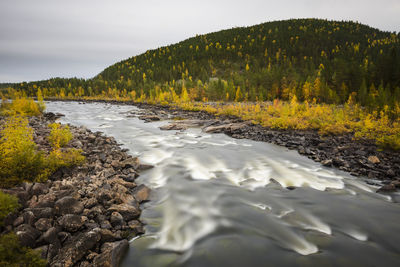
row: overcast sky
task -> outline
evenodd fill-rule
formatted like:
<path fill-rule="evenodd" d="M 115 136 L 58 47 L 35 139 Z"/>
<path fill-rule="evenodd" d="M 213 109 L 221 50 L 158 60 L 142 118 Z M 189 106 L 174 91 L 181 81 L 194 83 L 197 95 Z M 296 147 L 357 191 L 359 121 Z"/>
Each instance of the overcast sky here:
<path fill-rule="evenodd" d="M 31 0 L 0 0 L 0 82 L 16 82 L 45 79 L 53 77 L 79 77 L 88 78 L 92 77 L 108 66 L 118 61 L 144 52 L 151 49 L 177 42 L 195 35 L 238 26 L 247 26 L 269 21 L 293 18 L 325 18 L 339 20 L 354 20 L 387 31 L 400 31 L 400 0 L 263 0 L 205 0 L 201 1 L 183 0 L 158 1 L 148 0 Z"/>

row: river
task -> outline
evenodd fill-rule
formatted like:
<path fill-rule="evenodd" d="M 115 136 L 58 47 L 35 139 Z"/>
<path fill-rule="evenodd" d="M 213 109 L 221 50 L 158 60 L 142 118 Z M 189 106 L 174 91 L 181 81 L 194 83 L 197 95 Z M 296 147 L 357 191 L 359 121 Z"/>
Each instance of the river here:
<path fill-rule="evenodd" d="M 82 104 L 75 102 L 47 102 L 47 111 L 60 112 L 66 115 L 59 121 L 76 125 L 83 125 L 94 131 L 101 131 L 113 137 L 144 163 L 156 166 L 142 173 L 136 182 L 145 184 L 152 189 L 151 200 L 142 206 L 143 211 L 140 219 L 146 224 L 146 234 L 130 242 L 130 248 L 120 266 L 302 266 L 400 266 L 400 205 L 394 200 L 399 198 L 398 193 L 387 195 L 374 193 L 377 188 L 366 184 L 363 179 L 355 178 L 346 173 L 326 167 L 283 147 L 261 142 L 234 139 L 222 134 L 204 134 L 199 127 L 183 131 L 163 131 L 158 128 L 168 121 L 145 123 L 133 115 L 141 111 L 134 106 L 114 105 L 100 103 Z"/>

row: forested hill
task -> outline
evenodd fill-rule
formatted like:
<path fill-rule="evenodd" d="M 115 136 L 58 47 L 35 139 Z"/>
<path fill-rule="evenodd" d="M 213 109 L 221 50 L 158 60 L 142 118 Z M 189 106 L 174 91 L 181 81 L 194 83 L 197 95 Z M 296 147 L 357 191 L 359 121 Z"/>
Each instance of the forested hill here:
<path fill-rule="evenodd" d="M 135 89 L 136 94 L 156 95 L 156 90 L 169 90 L 172 86 L 178 94 L 184 85 L 193 99 L 224 100 L 265 100 L 277 98 L 288 99 L 294 94 L 301 100 L 311 100 L 315 98 L 320 102 L 343 103 L 351 96 L 364 105 L 380 105 L 393 103 L 400 100 L 400 35 L 382 31 L 354 22 L 344 22 L 313 19 L 294 19 L 264 23 L 249 27 L 236 28 L 203 35 L 199 35 L 176 44 L 159 48 L 114 64 L 90 80 L 68 79 L 58 79 L 13 85 L 33 93 L 40 87 L 46 90 L 47 94 L 52 95 L 63 93 L 73 95 L 126 94 Z"/>

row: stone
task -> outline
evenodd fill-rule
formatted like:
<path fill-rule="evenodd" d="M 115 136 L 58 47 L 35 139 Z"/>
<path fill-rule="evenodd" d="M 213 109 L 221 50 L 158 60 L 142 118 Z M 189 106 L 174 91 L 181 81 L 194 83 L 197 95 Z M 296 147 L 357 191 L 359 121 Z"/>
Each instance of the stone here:
<path fill-rule="evenodd" d="M 71 234 L 67 232 L 62 231 L 62 232 L 57 233 L 57 236 L 61 243 L 63 243 L 67 241 L 71 236 Z M 92 230 L 91 228 L 90 230 Z"/>
<path fill-rule="evenodd" d="M 36 243 L 36 239 L 41 235 L 40 231 L 37 230 L 31 226 L 27 224 L 23 224 L 16 228 L 16 234 L 22 246 L 27 246 L 33 248 L 34 248 Z"/>
<path fill-rule="evenodd" d="M 123 161 L 122 160 L 121 166 L 122 164 L 123 168 L 128 168 L 132 167 L 136 169 L 140 164 L 139 160 L 136 156 L 135 158 L 129 158 Z"/>
<path fill-rule="evenodd" d="M 110 212 L 118 211 L 123 217 L 125 221 L 127 221 L 138 218 L 140 214 L 140 210 L 136 207 L 132 205 L 125 204 L 121 204 L 117 205 L 113 204 L 108 210 Z"/>
<path fill-rule="evenodd" d="M 369 156 L 368 159 L 369 162 L 373 164 L 377 164 L 381 162 L 380 161 L 378 157 L 376 156 Z"/>
<path fill-rule="evenodd" d="M 111 223 L 107 220 L 101 220 L 100 225 L 101 228 L 104 229 L 112 229 L 112 227 Z"/>
<path fill-rule="evenodd" d="M 43 232 L 48 230 L 48 229 L 52 227 L 53 219 L 49 218 L 41 218 L 34 224 L 36 229 Z"/>
<path fill-rule="evenodd" d="M 243 130 L 248 125 L 245 123 L 227 123 L 229 124 L 224 124 L 216 126 L 208 126 L 204 128 L 203 129 L 204 132 L 209 133 L 219 133 L 230 132 L 228 133 L 236 132 L 240 130 Z"/>
<path fill-rule="evenodd" d="M 112 243 L 108 242 L 103 244 L 101 248 L 101 254 L 94 258 L 93 263 L 94 266 L 108 266 L 110 267 L 119 266 L 122 257 L 128 248 L 130 243 L 126 240 L 122 240 L 120 241 L 114 242 Z"/>
<path fill-rule="evenodd" d="M 79 230 L 85 223 L 87 219 L 85 216 L 82 216 L 74 214 L 67 214 L 63 216 L 58 220 L 58 221 L 60 225 L 65 231 L 70 232 L 75 232 Z"/>
<path fill-rule="evenodd" d="M 186 130 L 187 128 L 187 126 L 183 124 L 179 123 L 172 123 L 170 124 L 165 125 L 158 127 L 162 130 Z"/>
<path fill-rule="evenodd" d="M 58 228 L 54 227 L 50 227 L 42 236 L 43 240 L 50 244 L 55 243 L 57 240 L 58 242 L 58 232 L 59 232 Z"/>
<path fill-rule="evenodd" d="M 113 211 L 115 212 L 112 212 L 110 219 L 111 224 L 115 227 L 117 225 L 122 225 L 124 222 L 124 220 L 122 216 L 119 212 Z"/>
<path fill-rule="evenodd" d="M 108 229 L 101 229 L 100 231 L 101 237 L 101 241 L 100 241 L 101 243 L 110 242 L 116 241 L 118 238 L 115 234 Z"/>
<path fill-rule="evenodd" d="M 149 198 L 150 192 L 151 190 L 146 186 L 142 184 L 138 186 L 134 189 L 133 194 L 136 200 L 140 203 L 141 203 L 148 200 Z"/>
<path fill-rule="evenodd" d="M 53 259 L 50 265 L 56 267 L 70 267 L 79 261 L 100 241 L 101 237 L 100 230 L 98 229 L 94 229 L 87 232 L 81 233 L 74 237 L 70 239 Z"/>
<path fill-rule="evenodd" d="M 328 167 L 332 166 L 333 161 L 330 159 L 325 160 L 321 161 L 321 164 L 324 166 Z"/>
<path fill-rule="evenodd" d="M 377 192 L 392 192 L 396 190 L 396 186 L 395 185 L 391 183 L 392 184 L 388 184 L 384 185 L 377 190 Z"/>
<path fill-rule="evenodd" d="M 393 169 L 389 169 L 388 171 L 387 169 L 386 175 L 391 178 L 395 176 L 396 174 L 394 170 Z"/>
<path fill-rule="evenodd" d="M 22 216 L 25 223 L 31 225 L 33 225 L 35 221 L 35 216 L 33 212 L 31 211 L 25 211 Z"/>
<path fill-rule="evenodd" d="M 35 183 L 32 188 L 32 191 L 31 191 L 33 195 L 39 195 L 48 193 L 49 189 L 48 190 L 48 185 L 43 183 Z"/>
<path fill-rule="evenodd" d="M 55 209 L 56 213 L 60 215 L 71 214 L 80 214 L 84 210 L 84 206 L 81 202 L 74 198 L 69 196 L 66 196 L 56 201 L 55 205 Z"/>
<path fill-rule="evenodd" d="M 13 226 L 16 227 L 24 223 L 24 218 L 21 216 L 20 216 L 16 218 L 13 223 Z"/>
<path fill-rule="evenodd" d="M 159 121 L 160 119 L 161 118 L 155 115 L 141 115 L 143 116 L 139 116 L 139 119 L 143 120 L 147 122 L 155 121 Z"/>
<path fill-rule="evenodd" d="M 84 206 L 84 207 L 89 209 L 93 207 L 98 204 L 98 202 L 96 198 L 90 198 L 88 199 L 83 202 Z"/>
<path fill-rule="evenodd" d="M 131 220 L 133 221 L 129 221 L 128 224 L 129 228 L 132 230 L 135 235 L 142 234 L 144 233 L 144 229 L 142 224 L 137 220 Z"/>
<path fill-rule="evenodd" d="M 147 164 L 140 164 L 137 169 L 139 171 L 143 171 L 151 169 L 155 166 Z"/>

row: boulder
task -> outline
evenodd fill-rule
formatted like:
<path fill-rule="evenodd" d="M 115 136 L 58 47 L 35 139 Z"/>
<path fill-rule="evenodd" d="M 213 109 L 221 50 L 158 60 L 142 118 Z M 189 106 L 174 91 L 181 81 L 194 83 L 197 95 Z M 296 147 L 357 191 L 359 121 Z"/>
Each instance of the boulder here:
<path fill-rule="evenodd" d="M 51 218 L 41 218 L 34 224 L 36 229 L 43 232 L 48 230 L 48 229 L 52 227 L 53 219 Z"/>
<path fill-rule="evenodd" d="M 144 122 L 159 121 L 161 118 L 155 115 L 141 115 L 143 116 L 139 116 L 139 119 L 146 121 Z"/>
<path fill-rule="evenodd" d="M 384 185 L 377 190 L 377 192 L 391 192 L 396 191 L 396 186 L 393 184 L 392 183 Z"/>
<path fill-rule="evenodd" d="M 122 257 L 128 248 L 130 243 L 126 240 L 122 240 L 117 242 L 109 243 L 104 243 L 101 248 L 101 254 L 94 258 L 93 263 L 94 266 L 111 267 L 118 267 Z"/>
<path fill-rule="evenodd" d="M 20 216 L 16 218 L 13 223 L 13 226 L 16 227 L 24 223 L 24 218 L 21 216 Z"/>
<path fill-rule="evenodd" d="M 137 220 L 131 220 L 133 221 L 129 221 L 128 224 L 129 228 L 132 230 L 135 235 L 142 234 L 144 233 L 144 229 L 142 224 Z"/>
<path fill-rule="evenodd" d="M 226 132 L 231 133 L 239 131 L 237 130 L 242 130 L 247 127 L 247 124 L 245 123 L 227 123 L 229 124 L 224 124 L 216 126 L 207 126 L 204 128 L 203 129 L 204 132 L 209 133 L 224 133 Z"/>
<path fill-rule="evenodd" d="M 132 158 L 128 158 L 125 160 L 121 162 L 121 164 L 123 167 L 124 168 L 128 168 L 132 167 L 136 169 L 140 164 L 139 159 L 136 157 Z"/>
<path fill-rule="evenodd" d="M 110 213 L 115 212 L 115 211 L 121 214 L 125 221 L 127 221 L 138 218 L 140 214 L 140 209 L 135 206 L 127 204 L 124 203 L 124 204 L 115 205 L 115 204 L 111 206 L 108 210 Z"/>
<path fill-rule="evenodd" d="M 378 157 L 376 156 L 369 156 L 368 159 L 369 162 L 373 164 L 377 164 L 381 162 L 380 161 Z"/>
<path fill-rule="evenodd" d="M 36 240 L 41 234 L 42 233 L 31 226 L 27 224 L 23 224 L 16 228 L 16 234 L 18 237 L 22 246 L 27 246 L 33 248 L 34 248 L 36 243 Z"/>
<path fill-rule="evenodd" d="M 87 232 L 81 233 L 74 237 L 69 240 L 65 245 L 53 259 L 50 265 L 56 267 L 71 267 L 80 260 L 99 242 L 101 238 L 100 229 L 94 229 Z"/>
<path fill-rule="evenodd" d="M 32 191 L 31 191 L 33 195 L 39 195 L 48 193 L 49 189 L 47 184 L 41 183 L 35 183 L 32 188 Z"/>
<path fill-rule="evenodd" d="M 27 211 L 31 211 L 36 219 L 41 218 L 52 218 L 54 215 L 54 209 L 49 207 L 44 207 L 46 208 L 35 208 L 27 209 Z"/>
<path fill-rule="evenodd" d="M 324 166 L 328 167 L 332 166 L 333 160 L 329 159 L 321 161 L 321 164 Z"/>
<path fill-rule="evenodd" d="M 142 184 L 138 186 L 134 189 L 133 194 L 136 200 L 140 203 L 141 203 L 148 200 L 149 198 L 150 192 L 151 190 L 146 186 Z"/>
<path fill-rule="evenodd" d="M 101 243 L 109 242 L 113 242 L 119 239 L 121 239 L 120 238 L 108 229 L 102 229 L 100 230 L 101 238 Z"/>
<path fill-rule="evenodd" d="M 74 198 L 70 196 L 66 196 L 56 201 L 55 205 L 55 209 L 56 213 L 60 215 L 71 214 L 80 214 L 84 210 L 84 206 L 81 202 Z"/>
<path fill-rule="evenodd" d="M 58 228 L 54 227 L 50 227 L 42 236 L 43 240 L 48 243 L 50 244 L 55 243 L 58 241 L 58 232 L 59 232 Z"/>
<path fill-rule="evenodd" d="M 88 219 L 84 216 L 82 216 L 74 214 L 67 214 L 63 216 L 58 220 L 58 221 L 60 225 L 65 231 L 70 232 L 75 232 L 79 230 L 85 223 L 87 220 Z"/>
<path fill-rule="evenodd" d="M 124 222 L 124 220 L 122 216 L 119 212 L 114 211 L 111 215 L 110 220 L 111 223 L 114 227 L 118 225 L 122 225 Z"/>

